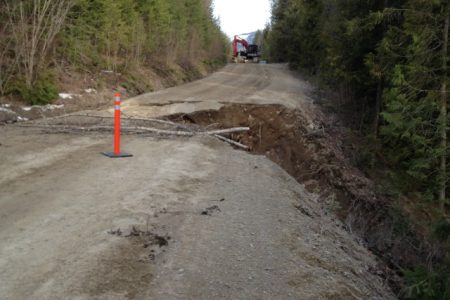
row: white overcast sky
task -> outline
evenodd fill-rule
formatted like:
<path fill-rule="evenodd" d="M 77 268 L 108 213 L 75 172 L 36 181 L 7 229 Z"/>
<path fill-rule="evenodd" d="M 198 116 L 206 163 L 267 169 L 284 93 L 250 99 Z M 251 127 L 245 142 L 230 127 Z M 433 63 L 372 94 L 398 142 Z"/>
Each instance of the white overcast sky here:
<path fill-rule="evenodd" d="M 215 16 L 220 18 L 222 30 L 229 36 L 231 37 L 237 34 L 252 32 L 264 28 L 267 22 L 269 22 L 271 13 L 271 7 L 270 0 L 214 0 L 214 10 Z"/>

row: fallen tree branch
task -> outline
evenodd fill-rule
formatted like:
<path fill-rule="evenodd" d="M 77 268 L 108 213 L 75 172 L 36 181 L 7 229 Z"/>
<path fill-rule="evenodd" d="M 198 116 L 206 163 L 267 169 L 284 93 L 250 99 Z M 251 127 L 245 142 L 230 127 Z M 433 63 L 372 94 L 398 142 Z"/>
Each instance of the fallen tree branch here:
<path fill-rule="evenodd" d="M 248 131 L 251 129 L 248 127 L 238 127 L 226 129 L 207 131 L 200 131 L 196 132 L 192 131 L 178 131 L 162 130 L 153 128 L 136 126 L 138 127 L 127 127 L 123 128 L 125 130 L 129 129 L 133 130 L 133 129 L 152 132 L 161 134 L 172 135 L 188 136 L 201 135 L 214 135 L 232 133 Z"/>
<path fill-rule="evenodd" d="M 232 133 L 248 131 L 251 129 L 248 127 L 239 127 L 226 129 L 207 131 L 177 131 L 158 129 L 150 127 L 135 126 L 133 127 L 123 127 L 122 130 L 129 132 L 150 132 L 159 134 L 164 135 L 187 136 L 204 135 L 211 135 Z M 32 125 L 21 125 L 23 124 L 15 126 L 22 127 L 37 128 L 65 130 L 73 130 L 90 131 L 103 130 L 111 131 L 115 128 L 111 126 L 97 126 L 85 127 L 77 126 L 55 125 L 38 125 L 40 124 Z"/>
<path fill-rule="evenodd" d="M 230 144 L 246 150 L 249 150 L 249 147 L 243 144 L 237 142 L 233 140 L 229 139 L 217 134 L 214 134 L 213 136 L 221 140 Z"/>
<path fill-rule="evenodd" d="M 202 133 L 209 135 L 220 134 L 222 134 L 233 133 L 250 131 L 250 128 L 248 127 L 235 127 L 233 128 L 226 129 L 207 131 Z"/>
<path fill-rule="evenodd" d="M 121 119 L 123 120 L 144 121 L 145 121 L 157 123 L 174 126 L 180 127 L 185 129 L 189 129 L 187 127 L 181 124 L 165 120 L 158 119 L 152 118 L 139 118 L 128 116 L 126 116 Z M 50 120 L 54 119 L 58 119 L 70 117 L 85 117 L 89 118 L 108 119 L 113 119 L 116 117 L 105 116 L 101 116 L 85 114 L 69 114 L 65 115 L 59 116 L 48 118 Z"/>
<path fill-rule="evenodd" d="M 191 131 L 176 131 L 159 129 L 147 127 L 143 127 L 137 126 L 135 127 L 125 127 L 121 129 L 124 130 L 132 130 L 130 131 L 136 130 L 146 132 L 150 132 L 159 134 L 164 135 L 186 136 L 193 136 L 197 134 L 199 134 L 198 133 Z"/>

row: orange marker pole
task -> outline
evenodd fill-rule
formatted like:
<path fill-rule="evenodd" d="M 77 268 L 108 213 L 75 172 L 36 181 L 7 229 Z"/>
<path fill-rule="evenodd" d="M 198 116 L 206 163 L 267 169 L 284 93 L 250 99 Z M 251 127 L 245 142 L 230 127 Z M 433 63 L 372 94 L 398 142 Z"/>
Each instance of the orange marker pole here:
<path fill-rule="evenodd" d="M 120 142 L 121 128 L 121 95 L 120 93 L 116 93 L 114 97 L 115 97 L 114 108 L 114 123 L 115 121 L 114 128 L 114 151 L 112 152 L 104 152 L 103 154 L 108 157 L 113 158 L 133 157 L 132 156 L 132 155 L 127 153 L 121 152 Z"/>
<path fill-rule="evenodd" d="M 114 155 L 119 156 L 120 154 L 120 130 L 121 100 L 121 94 L 116 92 L 115 97 L 115 102 L 114 106 L 115 114 L 114 138 Z"/>

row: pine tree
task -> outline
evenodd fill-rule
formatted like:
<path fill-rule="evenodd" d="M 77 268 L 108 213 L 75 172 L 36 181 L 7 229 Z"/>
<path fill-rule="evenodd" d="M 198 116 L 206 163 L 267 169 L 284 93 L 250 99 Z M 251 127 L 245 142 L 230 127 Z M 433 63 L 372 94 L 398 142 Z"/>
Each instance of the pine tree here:
<path fill-rule="evenodd" d="M 445 29 L 446 20 L 448 13 L 448 5 L 443 1 L 426 2 L 413 0 L 407 2 L 403 9 L 394 9 L 386 12 L 403 20 L 400 26 L 392 26 L 382 44 L 382 50 L 392 58 L 387 68 L 389 75 L 387 79 L 389 85 L 385 92 L 386 111 L 382 114 L 386 122 L 382 129 L 383 140 L 391 161 L 405 171 L 414 187 L 430 199 L 438 199 L 438 194 L 442 205 L 445 200 L 447 144 L 446 139 L 446 102 L 448 98 L 443 102 L 442 97 L 448 77 L 445 64 L 448 59 L 445 38 L 448 34 Z"/>

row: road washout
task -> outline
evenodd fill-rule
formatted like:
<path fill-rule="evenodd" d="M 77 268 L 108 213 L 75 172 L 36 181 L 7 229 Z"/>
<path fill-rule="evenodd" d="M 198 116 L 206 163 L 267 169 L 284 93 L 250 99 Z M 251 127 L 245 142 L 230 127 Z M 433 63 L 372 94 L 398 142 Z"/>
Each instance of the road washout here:
<path fill-rule="evenodd" d="M 357 225 L 340 221 L 339 196 L 327 188 L 332 185 L 327 175 L 335 170 L 323 164 L 322 155 L 330 148 L 316 144 L 327 131 L 302 109 L 267 102 L 263 105 L 221 103 L 217 109 L 197 110 L 192 113 L 170 114 L 171 106 L 184 102 L 165 91 L 167 114 L 159 119 L 175 124 L 151 123 L 152 127 L 171 130 L 200 131 L 237 127 L 250 127 L 249 133 L 232 133 L 225 136 L 250 148 L 249 152 L 238 150 L 212 136 L 197 136 L 185 137 L 145 132 L 130 132 L 123 134 L 124 150 L 132 152 L 134 159 L 108 161 L 99 153 L 110 147 L 110 130 L 70 130 L 74 127 L 112 126 L 112 119 L 104 117 L 105 111 L 96 112 L 101 118 L 81 116 L 48 119 L 26 124 L 32 127 L 8 126 L 1 128 L 0 162 L 12 170 L 16 167 L 10 161 L 15 161 L 34 152 L 32 145 L 44 145 L 51 155 L 41 164 L 25 164 L 30 170 L 22 170 L 13 181 L 0 182 L 0 240 L 0 266 L 4 271 L 1 276 L 0 296 L 5 299 L 24 298 L 131 299 L 223 299 L 227 298 L 264 299 L 394 299 L 382 264 L 366 247 L 366 242 L 355 234 Z M 262 79 L 248 74 L 244 77 L 257 81 L 257 86 L 267 87 L 270 81 L 269 73 Z M 206 98 L 200 81 L 180 88 L 191 90 Z M 81 146 L 72 151 L 50 151 L 62 143 Z M 153 103 L 146 103 L 144 114 L 137 117 L 150 118 Z M 139 111 L 139 105 L 132 102 L 125 114 Z M 148 121 L 126 120 L 125 124 L 137 124 L 150 126 Z M 331 152 L 329 164 L 335 163 L 336 155 Z M 262 96 L 249 93 L 255 103 Z M 1 169 L 0 174 L 5 178 L 9 170 Z M 358 184 L 358 180 L 352 177 L 347 182 Z M 195 104 L 197 98 L 193 97 L 186 103 Z M 343 182 L 343 190 L 353 187 Z M 67 126 L 51 128 L 51 124 Z M 156 95 L 142 96 L 146 100 Z M 248 71 L 239 66 L 238 72 Z M 50 127 L 38 128 L 39 123 Z"/>
<path fill-rule="evenodd" d="M 309 106 L 307 111 L 274 104 L 261 105 L 247 104 L 227 104 L 217 110 L 209 110 L 186 114 L 177 114 L 169 116 L 169 120 L 191 124 L 197 124 L 201 126 L 212 124 L 218 128 L 233 126 L 250 126 L 249 132 L 231 134 L 229 138 L 248 146 L 251 153 L 263 155 L 279 165 L 311 192 L 319 195 L 322 205 L 332 207 L 334 212 L 343 223 L 347 231 L 357 237 L 360 243 L 381 258 L 378 267 L 372 271 L 382 277 L 397 294 L 404 286 L 402 270 L 422 264 L 433 259 L 440 259 L 446 255 L 443 251 L 419 233 L 404 228 L 401 218 L 393 212 L 389 199 L 379 193 L 374 182 L 358 169 L 350 158 L 356 155 L 357 146 L 351 144 L 356 135 L 340 124 L 335 116 L 323 113 L 320 107 L 316 105 Z"/>
<path fill-rule="evenodd" d="M 388 200 L 376 193 L 375 184 L 356 168 L 349 158 L 355 150 L 345 144 L 354 136 L 344 128 L 337 126 L 334 120 L 315 109 L 313 114 L 305 116 L 304 112 L 279 105 L 229 104 L 218 110 L 201 111 L 189 114 L 177 114 L 168 117 L 173 121 L 204 126 L 211 124 L 218 128 L 233 126 L 250 126 L 249 132 L 231 134 L 229 138 L 248 146 L 251 153 L 263 155 L 276 163 L 313 193 L 318 194 L 322 206 L 327 209 L 331 207 L 333 212 L 343 223 L 347 231 L 357 237 L 360 243 L 378 255 L 380 262 L 377 268 L 371 271 L 385 279 L 394 291 L 400 291 L 402 284 L 400 266 L 413 265 L 423 260 L 430 253 L 426 245 L 421 243 L 419 237 L 412 235 L 407 238 L 416 241 L 417 248 L 409 247 L 409 242 L 400 237 L 395 236 L 395 222 L 388 212 Z"/>

